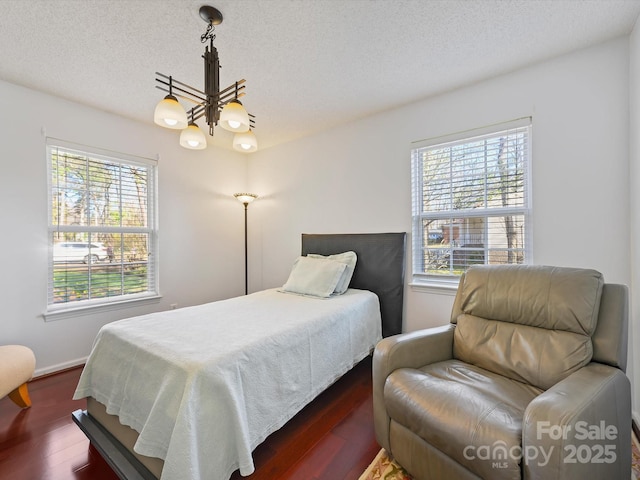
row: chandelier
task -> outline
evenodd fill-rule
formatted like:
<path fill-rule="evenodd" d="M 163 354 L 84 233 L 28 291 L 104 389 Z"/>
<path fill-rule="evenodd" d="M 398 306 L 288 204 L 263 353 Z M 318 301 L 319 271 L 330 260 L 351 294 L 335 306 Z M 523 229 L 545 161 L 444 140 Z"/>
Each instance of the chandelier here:
<path fill-rule="evenodd" d="M 215 25 L 219 25 L 223 19 L 221 12 L 213 7 L 205 5 L 199 9 L 199 15 L 208 25 L 206 31 L 201 36 L 201 43 L 210 42 L 205 48 L 204 57 L 204 92 L 191 86 L 176 80 L 171 76 L 156 72 L 156 88 L 169 94 L 157 104 L 154 114 L 154 122 L 162 127 L 181 130 L 180 145 L 190 149 L 204 149 L 207 145 L 206 136 L 195 121 L 204 116 L 209 128 L 209 135 L 214 136 L 214 126 L 219 124 L 223 128 L 234 133 L 233 148 L 242 152 L 252 152 L 257 150 L 257 141 L 252 129 L 255 125 L 255 117 L 247 112 L 239 100 L 244 94 L 245 80 L 240 80 L 220 91 L 219 82 L 220 65 L 217 49 L 213 46 Z M 187 112 L 179 102 L 178 98 L 194 104 Z"/>

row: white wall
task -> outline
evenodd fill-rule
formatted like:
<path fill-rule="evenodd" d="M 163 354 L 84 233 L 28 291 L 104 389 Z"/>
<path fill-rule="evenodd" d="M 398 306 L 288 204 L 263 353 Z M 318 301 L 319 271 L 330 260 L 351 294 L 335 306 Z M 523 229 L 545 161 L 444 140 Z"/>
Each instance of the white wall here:
<path fill-rule="evenodd" d="M 533 116 L 532 171 L 533 201 L 533 246 L 535 263 L 595 268 L 603 273 L 607 281 L 629 284 L 631 279 L 629 210 L 629 56 L 628 41 L 625 37 L 464 88 L 428 99 L 278 147 L 257 152 L 249 159 L 249 183 L 251 190 L 266 197 L 252 205 L 251 233 L 252 253 L 251 289 L 255 290 L 284 284 L 293 259 L 300 253 L 300 233 L 411 231 L 410 190 L 410 146 L 412 141 L 448 134 L 527 116 Z M 438 293 L 407 287 L 405 298 L 405 331 L 442 324 L 448 322 L 453 296 L 449 293 Z"/>
<path fill-rule="evenodd" d="M 630 156 L 630 195 L 631 215 L 630 219 L 631 231 L 631 263 L 632 271 L 631 294 L 632 298 L 630 330 L 630 344 L 629 361 L 633 367 L 628 371 L 634 386 L 634 418 L 637 424 L 640 425 L 640 353 L 634 351 L 633 346 L 640 346 L 640 252 L 637 247 L 640 241 L 640 103 L 640 21 L 637 21 L 634 29 L 630 37 Z"/>
<path fill-rule="evenodd" d="M 0 81 L 0 186 L 0 259 L 0 344 L 17 343 L 33 348 L 37 359 L 36 374 L 46 373 L 82 362 L 88 354 L 97 331 L 105 322 L 167 308 L 174 302 L 182 307 L 242 294 L 244 283 L 242 230 L 243 226 L 242 206 L 231 195 L 246 188 L 247 161 L 245 156 L 211 147 L 204 151 L 194 152 L 179 147 L 177 133 L 130 120 Z M 41 314 L 46 310 L 47 288 L 47 165 L 43 127 L 49 136 L 73 142 L 150 158 L 158 158 L 160 270 L 161 301 L 145 305 L 45 322 Z"/>

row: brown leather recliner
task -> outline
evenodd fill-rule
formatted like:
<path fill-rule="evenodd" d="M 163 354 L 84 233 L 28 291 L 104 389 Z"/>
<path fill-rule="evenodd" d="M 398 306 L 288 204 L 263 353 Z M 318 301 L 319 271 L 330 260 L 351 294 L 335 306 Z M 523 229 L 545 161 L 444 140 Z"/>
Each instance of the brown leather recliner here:
<path fill-rule="evenodd" d="M 461 278 L 449 325 L 390 337 L 382 340 L 376 347 L 373 360 L 373 390 L 375 433 L 379 443 L 417 480 L 484 479 L 628 479 L 631 475 L 631 404 L 630 383 L 626 375 L 628 316 L 628 289 L 623 285 L 605 284 L 601 274 L 593 270 L 539 266 L 480 266 L 470 268 Z"/>

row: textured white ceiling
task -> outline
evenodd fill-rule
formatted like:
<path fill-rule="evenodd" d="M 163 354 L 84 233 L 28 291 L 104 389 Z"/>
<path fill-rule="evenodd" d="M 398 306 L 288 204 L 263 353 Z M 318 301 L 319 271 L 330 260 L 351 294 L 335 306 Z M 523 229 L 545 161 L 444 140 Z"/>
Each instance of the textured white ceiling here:
<path fill-rule="evenodd" d="M 224 22 L 216 28 L 216 45 L 220 54 L 222 88 L 241 78 L 247 79 L 245 108 L 257 116 L 256 134 L 262 149 L 340 124 L 497 75 L 564 53 L 630 33 L 640 12 L 640 0 L 55 0 L 0 0 L 0 78 L 151 124 L 154 106 L 164 94 L 155 88 L 154 71 L 159 71 L 202 89 L 203 73 L 201 35 L 207 27 L 197 13 L 201 4 L 211 4 L 223 12 Z M 229 137 L 218 127 L 214 144 L 229 147 Z"/>

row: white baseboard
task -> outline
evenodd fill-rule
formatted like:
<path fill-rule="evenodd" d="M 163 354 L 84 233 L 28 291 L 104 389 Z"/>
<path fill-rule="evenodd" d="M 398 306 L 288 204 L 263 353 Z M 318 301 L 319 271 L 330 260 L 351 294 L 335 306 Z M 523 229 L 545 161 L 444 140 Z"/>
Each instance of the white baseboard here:
<path fill-rule="evenodd" d="M 34 373 L 34 379 L 38 377 L 51 374 L 60 371 L 81 365 L 85 364 L 88 357 L 84 357 L 80 358 L 66 362 L 55 365 L 50 366 L 36 369 Z"/>

